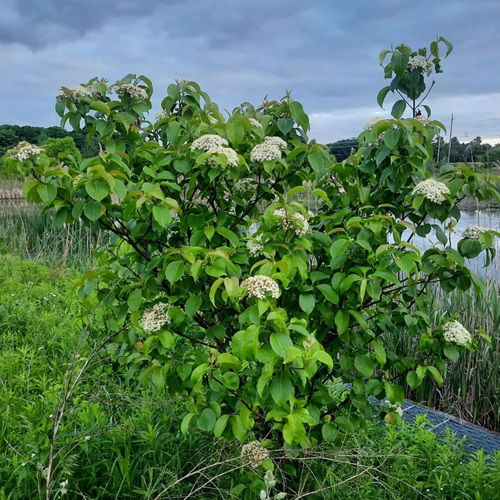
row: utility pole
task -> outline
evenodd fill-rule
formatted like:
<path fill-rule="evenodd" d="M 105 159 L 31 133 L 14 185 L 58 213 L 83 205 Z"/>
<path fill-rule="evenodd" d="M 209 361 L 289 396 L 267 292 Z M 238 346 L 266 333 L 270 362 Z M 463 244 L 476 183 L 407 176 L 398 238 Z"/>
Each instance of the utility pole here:
<path fill-rule="evenodd" d="M 448 158 L 447 162 L 449 163 L 450 162 L 451 150 L 452 135 L 453 129 L 453 125 L 454 117 L 452 113 L 451 115 L 450 133 L 449 140 L 448 154 Z"/>

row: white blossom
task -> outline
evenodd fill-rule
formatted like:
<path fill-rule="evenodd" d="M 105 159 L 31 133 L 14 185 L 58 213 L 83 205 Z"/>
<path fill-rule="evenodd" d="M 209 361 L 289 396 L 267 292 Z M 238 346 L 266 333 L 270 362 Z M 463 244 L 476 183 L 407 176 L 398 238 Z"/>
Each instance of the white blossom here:
<path fill-rule="evenodd" d="M 26 141 L 21 141 L 15 148 L 8 153 L 12 158 L 20 161 L 24 161 L 28 159 L 39 155 L 44 152 L 44 149 L 30 143 Z"/>
<path fill-rule="evenodd" d="M 78 85 L 71 87 L 61 87 L 56 96 L 56 100 L 61 101 L 69 98 L 75 102 L 81 97 L 92 97 L 93 93 L 92 90 L 83 85 Z"/>
<path fill-rule="evenodd" d="M 249 239 L 246 244 L 246 246 L 251 256 L 256 256 L 260 254 L 260 253 L 263 249 L 264 248 L 261 242 L 262 237 L 261 233 L 254 238 Z"/>
<path fill-rule="evenodd" d="M 384 401 L 387 408 L 390 412 L 395 413 L 400 416 L 404 415 L 403 414 L 403 410 L 400 403 L 392 403 L 387 399 Z"/>
<path fill-rule="evenodd" d="M 428 200 L 437 204 L 440 204 L 446 200 L 445 194 L 451 194 L 447 185 L 434 179 L 426 179 L 426 180 L 419 182 L 414 188 L 412 192 L 413 195 L 422 195 Z"/>
<path fill-rule="evenodd" d="M 429 126 L 431 124 L 431 120 L 423 115 L 417 115 L 414 119 L 421 123 L 421 124 L 425 126 Z"/>
<path fill-rule="evenodd" d="M 270 458 L 268 450 L 263 447 L 259 441 L 253 441 L 243 445 L 241 451 L 241 457 L 246 463 L 246 464 L 252 468 L 256 468 L 265 460 Z"/>
<path fill-rule="evenodd" d="M 364 128 L 365 131 L 368 131 L 372 129 L 376 124 L 380 122 L 388 119 L 389 118 L 381 117 L 375 117 L 365 123 Z"/>
<path fill-rule="evenodd" d="M 475 240 L 479 239 L 480 234 L 489 231 L 489 229 L 481 226 L 474 225 L 468 227 L 464 230 L 462 234 L 463 238 L 466 238 Z"/>
<path fill-rule="evenodd" d="M 144 100 L 148 99 L 148 95 L 145 89 L 141 87 L 128 83 L 124 83 L 126 84 L 121 84 L 116 87 L 116 93 L 121 97 L 127 93 L 132 99 L 139 100 Z"/>
<path fill-rule="evenodd" d="M 267 143 L 263 143 L 255 146 L 251 151 L 250 155 L 250 159 L 252 162 L 275 161 L 280 160 L 282 155 L 280 147 L 276 145 Z"/>
<path fill-rule="evenodd" d="M 218 135 L 214 134 L 206 134 L 194 140 L 189 149 L 193 151 L 197 150 L 201 150 L 207 152 L 212 149 L 219 147 L 228 146 L 228 141 L 224 138 Z"/>
<path fill-rule="evenodd" d="M 236 182 L 234 186 L 234 190 L 238 192 L 244 192 L 252 190 L 254 190 L 255 182 L 253 179 L 249 178 L 242 178 Z"/>
<path fill-rule="evenodd" d="M 267 488 L 274 488 L 276 484 L 276 480 L 272 471 L 271 470 L 267 470 L 264 476 L 264 482 Z"/>
<path fill-rule="evenodd" d="M 443 336 L 446 342 L 453 343 L 459 345 L 464 346 L 471 342 L 472 338 L 470 333 L 460 322 L 456 321 L 451 321 L 446 323 L 443 327 Z"/>
<path fill-rule="evenodd" d="M 254 127 L 261 128 L 263 128 L 262 124 L 256 119 L 250 117 L 249 120 L 250 124 Z"/>
<path fill-rule="evenodd" d="M 260 490 L 259 496 L 259 500 L 267 500 L 268 498 L 267 492 L 264 490 Z"/>
<path fill-rule="evenodd" d="M 68 486 L 69 481 L 67 480 L 60 482 L 60 494 L 62 495 L 66 495 L 68 492 L 67 486 Z"/>
<path fill-rule="evenodd" d="M 279 208 L 274 210 L 273 215 L 278 217 L 278 222 L 282 229 L 286 231 L 290 229 L 298 236 L 301 237 L 305 235 L 309 230 L 309 224 L 305 216 L 298 212 L 292 214 L 283 208 Z"/>
<path fill-rule="evenodd" d="M 164 119 L 164 118 L 168 117 L 168 113 L 167 111 L 162 109 L 156 115 L 156 121 L 159 121 Z"/>
<path fill-rule="evenodd" d="M 277 136 L 269 136 L 264 138 L 264 144 L 268 144 L 270 145 L 277 146 L 281 149 L 286 149 L 287 147 L 287 142 L 281 138 Z"/>
<path fill-rule="evenodd" d="M 265 299 L 266 294 L 270 294 L 272 298 L 278 298 L 280 294 L 279 284 L 271 278 L 267 276 L 261 275 L 255 275 L 257 276 L 250 277 L 246 279 L 241 283 L 241 287 L 247 289 L 249 296 L 253 296 L 259 299 Z"/>
<path fill-rule="evenodd" d="M 164 303 L 156 303 L 152 308 L 148 309 L 144 312 L 142 317 L 139 322 L 140 326 L 142 327 L 145 332 L 152 332 L 160 330 L 165 324 L 171 324 L 171 318 L 168 314 L 168 311 L 171 305 Z"/>
<path fill-rule="evenodd" d="M 228 165 L 234 167 L 238 166 L 239 162 L 239 157 L 236 151 L 231 148 L 227 147 L 219 146 L 214 146 L 207 151 L 207 153 L 212 154 L 221 154 L 225 156 L 227 160 Z M 208 159 L 209 163 L 215 166 L 219 165 L 218 162 L 213 159 Z"/>
<path fill-rule="evenodd" d="M 430 76 L 434 70 L 434 66 L 432 62 L 428 60 L 423 56 L 418 55 L 416 56 L 410 57 L 408 64 L 408 70 L 412 71 L 413 70 L 417 70 Z"/>

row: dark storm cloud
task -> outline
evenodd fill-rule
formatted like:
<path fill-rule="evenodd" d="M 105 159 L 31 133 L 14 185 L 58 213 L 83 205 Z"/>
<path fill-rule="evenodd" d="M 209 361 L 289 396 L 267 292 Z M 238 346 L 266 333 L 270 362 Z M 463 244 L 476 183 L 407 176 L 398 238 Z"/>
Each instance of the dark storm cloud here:
<path fill-rule="evenodd" d="M 431 103 L 444 121 L 453 111 L 471 134 L 499 138 L 500 82 L 497 74 L 500 61 L 498 25 L 500 2 L 486 0 L 474 5 L 464 0 L 433 1 L 385 0 L 377 2 L 369 1 L 226 0 L 147 1 L 109 0 L 4 0 L 0 22 L 0 60 L 9 71 L 9 79 L 0 83 L 6 103 L 0 110 L 0 121 L 53 124 L 52 97 L 60 85 L 74 85 L 96 75 L 117 79 L 129 72 L 145 73 L 154 78 L 158 91 L 177 77 L 197 80 L 224 107 L 229 109 L 243 100 L 258 102 L 263 96 L 279 97 L 289 88 L 312 115 L 313 135 L 323 141 L 356 134 L 363 122 L 378 112 L 374 97 L 384 82 L 378 63 L 379 50 L 402 41 L 414 47 L 426 45 L 440 33 L 454 42 L 456 50 L 444 64 L 445 74 L 439 75 Z"/>

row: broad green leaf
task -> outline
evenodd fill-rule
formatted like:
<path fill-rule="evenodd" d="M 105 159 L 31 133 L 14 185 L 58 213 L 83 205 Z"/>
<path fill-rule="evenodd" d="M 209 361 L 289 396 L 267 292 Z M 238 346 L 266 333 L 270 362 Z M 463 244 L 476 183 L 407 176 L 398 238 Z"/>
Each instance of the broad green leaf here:
<path fill-rule="evenodd" d="M 231 415 L 225 414 L 219 417 L 216 422 L 214 428 L 214 433 L 215 437 L 219 439 L 222 435 L 226 427 L 228 421 Z"/>
<path fill-rule="evenodd" d="M 181 279 L 184 274 L 185 269 L 185 265 L 183 261 L 177 260 L 179 261 L 174 261 L 168 264 L 165 270 L 165 276 L 171 285 L 172 284 Z"/>
<path fill-rule="evenodd" d="M 184 417 L 181 423 L 181 424 L 180 428 L 183 435 L 187 435 L 189 430 L 190 423 L 193 417 L 195 416 L 194 413 L 189 413 L 184 416 Z"/>
<path fill-rule="evenodd" d="M 349 313 L 341 309 L 339 309 L 336 314 L 335 317 L 335 322 L 337 329 L 338 333 L 342 333 L 346 331 L 348 327 L 349 323 Z"/>
<path fill-rule="evenodd" d="M 270 343 L 273 350 L 276 354 L 282 358 L 286 358 L 286 350 L 294 345 L 289 335 L 284 333 L 273 333 L 270 337 Z"/>
<path fill-rule="evenodd" d="M 386 395 L 388 399 L 389 399 L 391 403 L 402 403 L 404 400 L 404 393 L 403 389 L 399 386 L 390 382 L 386 381 L 385 380 L 384 384 Z"/>
<path fill-rule="evenodd" d="M 97 201 L 92 200 L 87 202 L 86 201 L 83 211 L 86 217 L 90 220 L 94 222 L 102 215 L 101 206 Z"/>
<path fill-rule="evenodd" d="M 238 358 L 242 360 L 249 359 L 254 359 L 258 349 L 258 328 L 254 326 L 244 330 L 240 331 L 235 334 L 232 339 L 231 344 L 234 353 Z"/>
<path fill-rule="evenodd" d="M 154 219 L 157 221 L 160 226 L 165 227 L 172 221 L 172 216 L 170 210 L 167 206 L 161 205 L 155 205 L 152 210 Z"/>
<path fill-rule="evenodd" d="M 49 184 L 38 185 L 36 190 L 40 198 L 45 204 L 49 204 L 53 202 L 57 195 L 57 189 L 55 185 Z"/>
<path fill-rule="evenodd" d="M 293 396 L 294 392 L 293 386 L 288 376 L 283 372 L 279 373 L 281 374 L 276 375 L 271 382 L 270 387 L 270 392 L 272 397 L 276 404 L 281 405 L 287 401 Z"/>
<path fill-rule="evenodd" d="M 196 424 L 200 430 L 208 432 L 213 429 L 216 421 L 216 417 L 213 411 L 209 408 L 205 408 L 197 418 Z"/>
<path fill-rule="evenodd" d="M 314 309 L 315 305 L 315 298 L 313 294 L 300 294 L 299 299 L 299 304 L 301 309 L 308 315 L 310 315 Z"/>
<path fill-rule="evenodd" d="M 185 309 L 184 307 L 185 312 L 188 316 L 192 318 L 194 316 L 201 305 L 202 304 L 202 300 L 201 296 L 197 295 L 193 295 L 188 298 L 185 304 Z"/>
<path fill-rule="evenodd" d="M 354 362 L 355 367 L 364 377 L 369 378 L 371 377 L 374 371 L 375 367 L 375 363 L 373 359 L 369 355 L 365 354 L 366 355 L 359 355 L 355 357 Z"/>
<path fill-rule="evenodd" d="M 404 100 L 399 100 L 394 103 L 394 104 L 391 111 L 392 116 L 397 119 L 401 118 L 406 108 L 406 104 Z"/>
<path fill-rule="evenodd" d="M 459 352 L 457 348 L 453 346 L 448 345 L 444 346 L 443 351 L 446 357 L 452 361 L 454 362 L 458 361 L 459 357 Z"/>
<path fill-rule="evenodd" d="M 312 358 L 321 362 L 331 369 L 333 368 L 333 360 L 331 356 L 325 351 L 317 350 L 319 351 L 315 351 L 313 355 Z"/>

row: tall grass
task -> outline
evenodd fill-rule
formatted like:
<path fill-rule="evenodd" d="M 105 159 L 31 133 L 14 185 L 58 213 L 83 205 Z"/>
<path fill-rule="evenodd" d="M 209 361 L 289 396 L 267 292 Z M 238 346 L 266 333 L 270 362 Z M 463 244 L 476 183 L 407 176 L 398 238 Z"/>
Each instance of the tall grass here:
<path fill-rule="evenodd" d="M 437 286 L 428 291 L 428 313 L 433 317 L 460 315 L 460 321 L 471 333 L 483 327 L 491 338 L 491 344 L 481 339 L 478 351 L 471 352 L 467 351 L 462 354 L 457 362 L 448 364 L 443 386 L 439 387 L 435 382 L 427 381 L 417 390 L 411 390 L 408 386 L 406 393 L 409 398 L 483 426 L 498 431 L 500 427 L 500 374 L 498 368 L 500 364 L 500 282 L 487 279 L 485 295 L 479 295 L 473 292 L 454 291 L 448 295 Z M 397 331 L 387 333 L 386 339 L 389 344 L 398 354 L 411 356 L 418 346 L 419 339 Z"/>
<path fill-rule="evenodd" d="M 107 236 L 101 231 L 86 226 L 79 221 L 73 224 L 56 229 L 53 225 L 53 214 L 49 212 L 40 212 L 38 208 L 31 205 L 21 206 L 12 204 L 0 209 L 0 251 L 14 254 L 33 259 L 38 259 L 58 267 L 64 267 L 68 265 L 75 266 L 79 268 L 90 266 L 94 249 L 99 245 L 106 241 Z"/>

